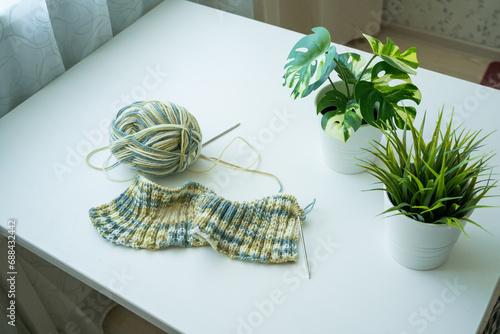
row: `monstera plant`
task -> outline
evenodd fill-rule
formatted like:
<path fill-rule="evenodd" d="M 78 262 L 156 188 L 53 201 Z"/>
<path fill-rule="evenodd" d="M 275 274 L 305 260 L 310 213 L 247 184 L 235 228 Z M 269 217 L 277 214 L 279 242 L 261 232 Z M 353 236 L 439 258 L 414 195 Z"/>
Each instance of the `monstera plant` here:
<path fill-rule="evenodd" d="M 403 128 L 406 122 L 412 122 L 417 112 L 414 107 L 404 105 L 405 101 L 412 101 L 419 105 L 421 98 L 421 94 L 418 88 L 412 83 L 410 75 L 415 75 L 419 64 L 417 60 L 416 49 L 413 47 L 401 53 L 399 47 L 388 37 L 386 45 L 375 38 L 364 34 L 373 51 L 372 57 L 367 61 L 360 55 L 352 52 L 338 53 L 336 47 L 331 44 L 331 39 L 328 30 L 322 27 L 312 28 L 313 33 L 304 37 L 297 42 L 289 54 L 285 66 L 284 85 L 293 89 L 291 95 L 293 99 L 306 97 L 328 80 L 332 87 L 317 104 L 317 114 L 322 114 L 321 125 L 324 131 L 328 134 L 335 128 L 342 130 L 344 142 L 348 139 L 353 131 L 357 131 L 362 124 L 369 124 L 375 127 L 390 128 Z M 329 76 L 334 70 L 345 88 L 339 90 Z M 380 57 L 380 61 L 372 64 L 376 57 Z M 339 115 L 343 116 L 339 127 Z"/>

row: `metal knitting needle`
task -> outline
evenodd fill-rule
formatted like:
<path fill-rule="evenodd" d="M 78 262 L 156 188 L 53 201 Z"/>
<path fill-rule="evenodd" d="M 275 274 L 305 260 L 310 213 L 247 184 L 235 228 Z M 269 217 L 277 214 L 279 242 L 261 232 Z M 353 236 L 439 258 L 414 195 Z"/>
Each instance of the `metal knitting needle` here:
<path fill-rule="evenodd" d="M 237 123 L 237 124 L 226 130 L 221 133 L 210 139 L 201 145 L 204 146 L 205 146 L 219 138 L 233 130 L 239 126 L 240 126 L 240 123 Z"/>
<path fill-rule="evenodd" d="M 302 228 L 302 223 L 298 214 L 297 217 L 299 224 L 300 231 L 303 248 L 303 251 L 305 259 L 305 263 L 309 280 L 311 277 L 310 271 L 309 269 L 307 253 L 306 248 L 305 241 Z"/>

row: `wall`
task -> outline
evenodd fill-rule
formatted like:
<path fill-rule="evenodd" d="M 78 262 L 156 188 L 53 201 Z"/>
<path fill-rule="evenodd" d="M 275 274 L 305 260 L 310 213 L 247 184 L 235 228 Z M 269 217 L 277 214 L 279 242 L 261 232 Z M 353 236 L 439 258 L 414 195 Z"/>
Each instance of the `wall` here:
<path fill-rule="evenodd" d="M 394 23 L 407 26 L 418 30 L 422 30 L 433 33 L 491 47 L 500 49 L 500 0 L 384 0 L 384 7 L 388 14 L 386 18 L 389 23 Z"/>

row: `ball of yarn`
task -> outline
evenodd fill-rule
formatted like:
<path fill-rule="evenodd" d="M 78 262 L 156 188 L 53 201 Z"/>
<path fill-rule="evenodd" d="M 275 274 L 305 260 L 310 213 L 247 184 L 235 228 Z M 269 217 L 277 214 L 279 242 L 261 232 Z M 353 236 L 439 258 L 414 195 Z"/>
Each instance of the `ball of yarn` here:
<path fill-rule="evenodd" d="M 198 158 L 202 144 L 202 135 L 197 120 L 184 108 L 173 103 L 156 101 L 139 101 L 124 107 L 117 113 L 110 126 L 110 150 L 119 162 L 146 174 L 161 175 L 171 174 L 183 171 Z"/>

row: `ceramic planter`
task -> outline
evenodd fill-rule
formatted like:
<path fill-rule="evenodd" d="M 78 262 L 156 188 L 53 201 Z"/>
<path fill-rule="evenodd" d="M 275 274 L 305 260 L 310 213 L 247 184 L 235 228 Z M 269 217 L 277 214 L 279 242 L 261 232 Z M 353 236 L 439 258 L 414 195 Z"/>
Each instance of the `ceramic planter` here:
<path fill-rule="evenodd" d="M 389 251 L 393 259 L 405 267 L 416 270 L 428 270 L 436 268 L 446 262 L 457 240 L 462 233 L 460 229 L 443 224 L 432 224 L 419 222 L 403 215 L 386 217 L 386 231 Z M 394 206 L 388 195 L 384 190 L 384 205 L 386 210 Z M 465 226 L 466 222 L 462 220 L 462 225 Z"/>
<path fill-rule="evenodd" d="M 353 132 L 348 140 L 344 142 L 342 133 L 340 130 L 333 137 L 323 131 L 321 127 L 321 113 L 318 117 L 320 137 L 320 143 L 323 160 L 327 167 L 337 172 L 344 174 L 355 174 L 365 172 L 362 167 L 356 165 L 360 163 L 359 159 L 372 161 L 374 159 L 373 155 L 362 149 L 371 148 L 371 141 L 379 141 L 382 137 L 382 132 L 378 129 L 367 124 L 363 125 L 355 132 Z M 318 91 L 314 103 L 315 111 L 319 101 L 327 92 L 332 89 L 331 85 L 326 85 Z M 343 83 L 338 82 L 334 85 L 341 91 L 345 91 L 345 87 Z M 340 120 L 344 116 L 338 116 Z"/>

